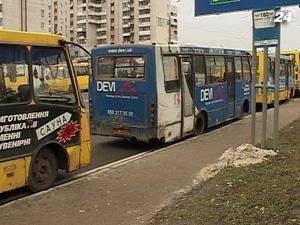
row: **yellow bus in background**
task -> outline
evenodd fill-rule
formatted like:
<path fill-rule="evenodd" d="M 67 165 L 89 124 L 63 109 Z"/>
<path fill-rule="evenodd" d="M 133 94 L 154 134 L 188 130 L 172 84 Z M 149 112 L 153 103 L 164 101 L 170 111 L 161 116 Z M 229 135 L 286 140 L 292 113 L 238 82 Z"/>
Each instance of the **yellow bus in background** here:
<path fill-rule="evenodd" d="M 295 65 L 295 95 L 299 96 L 300 94 L 300 50 L 285 50 L 280 53 L 284 55 L 291 56 L 293 58 Z"/>
<path fill-rule="evenodd" d="M 273 104 L 275 100 L 274 92 L 275 84 L 275 54 L 269 54 L 268 61 L 268 72 L 264 66 L 264 52 L 257 52 L 258 60 L 258 68 L 256 82 L 256 103 L 260 105 L 263 103 L 263 82 L 264 74 L 267 73 L 267 87 L 268 85 L 267 94 L 267 104 Z M 280 55 L 280 65 L 279 88 L 280 91 L 279 96 L 279 101 L 289 100 L 288 99 L 294 96 L 295 91 L 295 87 L 294 66 L 293 60 L 290 56 Z"/>
<path fill-rule="evenodd" d="M 46 76 L 46 81 L 48 88 L 49 91 L 54 92 L 65 92 L 63 93 L 71 92 L 73 87 L 71 80 L 69 78 L 69 73 L 67 65 L 54 65 L 56 66 L 52 66 L 50 74 Z"/>
<path fill-rule="evenodd" d="M 15 65 L 3 65 L 2 67 L 4 74 L 6 74 L 5 78 L 4 76 L 5 82 L 5 83 L 15 91 L 17 91 L 18 86 L 27 83 L 28 76 L 28 72 L 22 67 L 19 67 Z"/>
<path fill-rule="evenodd" d="M 76 59 L 78 60 L 73 60 L 73 63 L 76 75 L 77 75 L 77 79 L 79 87 L 81 91 L 88 91 L 89 79 L 90 68 L 89 64 L 87 60 L 83 60 L 83 61 Z"/>
<path fill-rule="evenodd" d="M 86 108 L 80 97 L 80 90 L 76 80 L 76 76 L 69 53 L 68 46 L 62 36 L 46 34 L 0 30 L 0 193 L 26 186 L 33 192 L 49 188 L 55 182 L 59 169 L 69 172 L 77 170 L 90 164 L 91 159 L 90 140 L 90 132 Z M 66 90 L 51 90 L 51 81 L 50 77 L 58 75 L 61 70 L 70 87 Z"/>

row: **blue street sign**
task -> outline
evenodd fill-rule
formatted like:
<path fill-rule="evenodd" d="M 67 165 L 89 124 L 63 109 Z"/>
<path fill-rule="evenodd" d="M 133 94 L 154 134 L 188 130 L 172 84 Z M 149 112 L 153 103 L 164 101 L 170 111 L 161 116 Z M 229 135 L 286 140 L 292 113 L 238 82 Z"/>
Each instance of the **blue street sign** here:
<path fill-rule="evenodd" d="M 195 0 L 195 16 L 205 15 L 212 14 L 218 14 L 228 12 L 247 10 L 264 9 L 273 8 L 290 5 L 298 5 L 300 4 L 300 0 Z"/>
<path fill-rule="evenodd" d="M 271 9 L 267 10 L 261 10 L 253 11 L 253 19 L 254 45 L 257 47 L 261 47 L 274 46 L 278 45 L 280 37 L 280 23 L 275 23 L 274 19 L 274 15 L 276 11 L 276 9 Z"/>

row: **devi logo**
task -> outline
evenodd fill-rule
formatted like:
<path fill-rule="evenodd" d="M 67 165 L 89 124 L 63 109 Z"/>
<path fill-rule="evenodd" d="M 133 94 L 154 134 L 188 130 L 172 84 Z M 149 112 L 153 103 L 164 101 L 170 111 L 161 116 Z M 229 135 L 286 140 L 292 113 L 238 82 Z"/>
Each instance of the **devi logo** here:
<path fill-rule="evenodd" d="M 100 92 L 115 92 L 116 90 L 116 84 L 115 82 L 105 81 L 98 81 L 97 84 L 97 91 Z"/>
<path fill-rule="evenodd" d="M 201 102 L 211 101 L 214 101 L 223 100 L 224 96 L 224 93 L 223 86 L 219 86 L 214 88 L 209 88 L 201 89 L 201 98 L 200 96 Z"/>
<path fill-rule="evenodd" d="M 132 94 L 137 94 L 137 90 L 133 87 L 133 83 L 129 82 L 125 82 L 123 85 L 123 89 L 122 87 L 119 91 L 119 93 L 123 94 L 126 93 L 130 92 L 128 93 Z"/>

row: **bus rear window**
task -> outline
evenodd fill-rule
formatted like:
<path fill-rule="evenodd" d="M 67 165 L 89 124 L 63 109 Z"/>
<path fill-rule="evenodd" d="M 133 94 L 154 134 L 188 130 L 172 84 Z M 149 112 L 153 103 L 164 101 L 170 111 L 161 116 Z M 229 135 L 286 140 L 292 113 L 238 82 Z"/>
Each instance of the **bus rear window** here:
<path fill-rule="evenodd" d="M 107 79 L 139 79 L 144 80 L 145 78 L 145 58 L 142 56 L 134 56 L 130 57 L 100 57 L 98 60 L 96 80 Z"/>

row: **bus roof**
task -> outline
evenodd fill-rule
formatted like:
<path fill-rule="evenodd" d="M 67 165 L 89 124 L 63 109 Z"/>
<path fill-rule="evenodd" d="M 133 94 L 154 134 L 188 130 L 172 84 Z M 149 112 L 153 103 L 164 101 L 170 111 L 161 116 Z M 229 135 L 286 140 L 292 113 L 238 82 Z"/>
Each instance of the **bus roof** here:
<path fill-rule="evenodd" d="M 63 36 L 46 33 L 25 32 L 20 31 L 8 30 L 0 30 L 0 43 L 24 44 L 29 45 L 51 45 L 60 46 L 59 41 L 63 41 L 64 40 Z"/>
<path fill-rule="evenodd" d="M 243 50 L 229 49 L 220 48 L 210 47 L 206 47 L 190 46 L 186 46 L 182 45 L 184 46 L 180 46 L 180 52 L 183 53 L 190 53 L 207 54 L 212 54 L 237 55 L 249 55 L 249 53 L 248 52 Z"/>
<path fill-rule="evenodd" d="M 300 50 L 296 49 L 294 50 L 281 50 L 281 53 L 284 54 L 299 54 L 300 52 Z"/>
<path fill-rule="evenodd" d="M 106 50 L 108 54 L 109 53 L 113 54 L 114 53 L 130 53 L 132 49 L 139 48 L 149 48 L 160 47 L 162 51 L 162 53 L 167 53 L 188 54 L 196 54 L 194 53 L 203 54 L 212 54 L 233 55 L 249 55 L 248 51 L 230 49 L 218 48 L 204 47 L 192 46 L 177 44 L 170 44 L 172 45 L 164 44 L 119 44 L 117 45 L 107 45 L 99 47 L 96 48 L 91 51 L 94 52 L 99 52 L 96 50 Z"/>
<path fill-rule="evenodd" d="M 293 60 L 292 56 L 285 55 L 281 54 L 280 57 L 280 59 L 289 60 Z M 274 52 L 268 52 L 268 57 L 271 58 L 275 58 L 276 56 Z M 258 51 L 257 54 L 257 56 L 263 57 L 264 53 L 263 51 Z M 251 54 L 252 56 L 252 53 Z"/>

